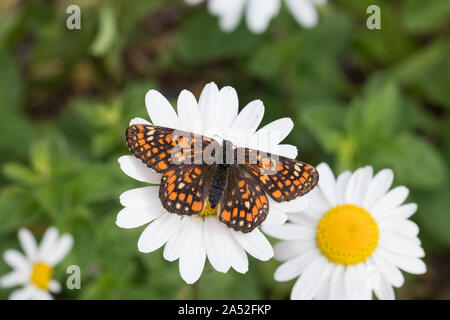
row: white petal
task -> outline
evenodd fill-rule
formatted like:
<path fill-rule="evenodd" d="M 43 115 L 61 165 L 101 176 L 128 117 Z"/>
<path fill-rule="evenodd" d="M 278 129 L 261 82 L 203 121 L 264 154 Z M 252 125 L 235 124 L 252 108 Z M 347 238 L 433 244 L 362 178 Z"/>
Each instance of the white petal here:
<path fill-rule="evenodd" d="M 339 175 L 336 181 L 337 199 L 337 205 L 341 205 L 345 203 L 345 197 L 348 184 L 352 175 L 350 171 L 345 171 Z M 319 176 L 319 180 L 320 182 L 320 178 Z"/>
<path fill-rule="evenodd" d="M 303 26 L 308 28 L 313 27 L 317 24 L 318 20 L 318 15 L 315 6 L 311 0 L 286 0 L 287 5 L 292 14 L 299 24 Z"/>
<path fill-rule="evenodd" d="M 204 239 L 202 227 L 203 221 L 197 217 L 189 217 L 189 234 L 185 244 L 184 249 L 181 253 L 179 264 L 180 274 L 184 281 L 185 281 L 189 284 L 196 282 L 200 277 L 204 267 L 206 256 L 204 245 Z"/>
<path fill-rule="evenodd" d="M 385 277 L 381 277 L 380 282 L 380 286 L 379 288 L 375 288 L 373 289 L 378 299 L 383 300 L 395 300 L 395 294 L 392 286 Z"/>
<path fill-rule="evenodd" d="M 8 299 L 11 300 L 30 300 L 32 299 L 33 289 L 31 286 L 27 286 L 13 291 L 9 296 Z"/>
<path fill-rule="evenodd" d="M 394 176 L 392 169 L 384 169 L 377 173 L 374 178 L 370 182 L 366 193 L 363 201 L 363 205 L 365 208 L 369 208 L 388 191 L 392 184 Z"/>
<path fill-rule="evenodd" d="M 342 265 L 336 265 L 334 270 L 331 276 L 331 281 L 330 285 L 329 298 L 331 300 L 342 300 L 346 299 L 345 288 L 344 276 L 345 274 L 345 267 Z"/>
<path fill-rule="evenodd" d="M 38 251 L 36 241 L 34 237 L 28 229 L 22 228 L 18 231 L 18 235 L 19 241 L 25 253 L 25 254 L 29 261 L 34 262 Z"/>
<path fill-rule="evenodd" d="M 337 206 L 337 200 L 336 181 L 333 173 L 330 167 L 325 163 L 320 163 L 317 167 L 319 174 L 319 182 L 318 186 L 321 190 L 324 196 L 327 200 L 330 206 Z"/>
<path fill-rule="evenodd" d="M 385 231 L 403 236 L 410 237 L 416 237 L 419 232 L 419 228 L 416 223 L 412 221 L 403 219 L 382 219 L 378 224 L 379 228 Z"/>
<path fill-rule="evenodd" d="M 55 227 L 49 227 L 44 234 L 39 247 L 38 257 L 37 258 L 43 261 L 47 262 L 49 258 L 50 258 L 58 243 L 59 232 L 58 231 Z"/>
<path fill-rule="evenodd" d="M 3 255 L 5 262 L 13 268 L 16 269 L 23 271 L 29 271 L 30 267 L 30 261 L 29 263 L 25 257 L 24 257 L 22 253 L 14 249 L 9 249 L 5 251 Z"/>
<path fill-rule="evenodd" d="M 415 203 L 408 203 L 385 211 L 385 213 L 380 217 L 382 218 L 391 219 L 407 219 L 411 217 L 417 210 L 417 204 Z"/>
<path fill-rule="evenodd" d="M 29 275 L 29 274 L 26 273 L 22 271 L 14 271 L 5 275 L 0 278 L 0 287 L 7 288 L 16 286 L 21 285 L 27 283 Z"/>
<path fill-rule="evenodd" d="M 68 234 L 63 234 L 56 242 L 53 246 L 52 251 L 48 252 L 48 256 L 47 260 L 46 260 L 49 265 L 53 266 L 59 263 L 68 253 L 71 249 L 73 245 L 73 239 L 72 235 Z"/>
<path fill-rule="evenodd" d="M 219 16 L 220 20 L 220 26 L 223 31 L 228 32 L 232 31 L 238 26 L 242 16 L 246 2 L 245 0 L 229 0 L 225 2 L 222 0 L 210 0 L 208 3 L 210 12 Z"/>
<path fill-rule="evenodd" d="M 269 212 L 266 218 L 263 222 L 262 225 L 280 225 L 286 222 L 287 218 L 287 216 L 284 212 L 277 208 L 269 205 Z"/>
<path fill-rule="evenodd" d="M 344 277 L 345 294 L 348 299 L 357 300 L 367 300 L 371 298 L 371 291 L 368 286 L 367 275 L 364 265 L 361 262 L 360 264 L 347 266 Z"/>
<path fill-rule="evenodd" d="M 148 121 L 142 118 L 137 117 L 132 119 L 131 119 L 129 123 L 129 126 L 135 125 L 137 124 L 141 124 L 150 125 L 152 124 Z"/>
<path fill-rule="evenodd" d="M 260 129 L 253 135 L 252 140 L 252 145 L 254 144 L 259 145 L 263 145 L 269 142 L 268 145 L 277 145 L 287 137 L 292 130 L 294 126 L 293 121 L 289 118 L 283 118 L 272 122 Z"/>
<path fill-rule="evenodd" d="M 381 230 L 380 233 L 379 243 L 379 247 L 386 249 L 386 250 L 405 255 L 415 257 L 422 257 L 425 255 L 424 251 L 421 247 L 413 237 L 405 237 L 391 233 Z"/>
<path fill-rule="evenodd" d="M 288 223 L 278 226 L 264 226 L 263 228 L 264 232 L 271 236 L 281 240 L 304 240 L 313 239 L 315 236 L 315 230 L 306 226 L 297 225 L 292 223 Z"/>
<path fill-rule="evenodd" d="M 255 100 L 246 105 L 241 111 L 231 124 L 230 128 L 231 132 L 235 131 L 235 134 L 237 140 L 244 132 L 248 135 L 253 135 L 255 131 L 259 125 L 263 117 L 264 113 L 264 106 L 261 100 Z M 236 142 L 235 145 L 242 146 Z"/>
<path fill-rule="evenodd" d="M 383 216 L 387 214 L 388 210 L 392 209 L 398 206 L 403 203 L 409 194 L 409 190 L 404 186 L 400 186 L 391 190 L 374 203 L 371 208 L 367 208 L 375 218 L 377 220 L 381 219 Z"/>
<path fill-rule="evenodd" d="M 395 287 L 400 287 L 402 286 L 404 282 L 404 278 L 402 274 L 399 270 L 399 269 L 379 255 L 377 251 L 376 251 L 372 254 L 371 258 L 381 273 L 389 282 L 391 284 Z"/>
<path fill-rule="evenodd" d="M 53 298 L 51 294 L 47 291 L 46 290 L 42 290 L 35 288 L 32 293 L 32 300 L 53 300 Z"/>
<path fill-rule="evenodd" d="M 215 121 L 218 107 L 218 102 L 219 90 L 217 86 L 214 82 L 206 84 L 200 96 L 198 104 L 199 112 L 202 119 L 203 135 L 208 136 L 212 138 L 215 133 L 215 126 L 210 122 Z"/>
<path fill-rule="evenodd" d="M 280 7 L 280 0 L 249 0 L 248 3 L 246 18 L 248 26 L 251 31 L 255 33 L 260 33 L 264 32 L 267 28 L 271 19 L 279 13 Z"/>
<path fill-rule="evenodd" d="M 184 0 L 187 4 L 192 5 L 200 4 L 200 3 L 204 1 L 205 0 Z"/>
<path fill-rule="evenodd" d="M 301 212 L 289 213 L 288 216 L 289 221 L 293 222 L 295 224 L 303 225 L 303 226 L 311 228 L 317 229 L 318 221 L 320 219 L 317 219 L 308 214 L 304 213 L 306 212 L 304 211 Z"/>
<path fill-rule="evenodd" d="M 223 226 L 215 216 L 211 218 L 205 218 L 203 225 L 203 230 L 205 250 L 208 258 L 211 264 L 217 271 L 225 273 L 228 271 L 231 266 L 231 262 L 230 249 L 229 243 L 234 240 L 231 235 L 228 231 L 226 227 Z"/>
<path fill-rule="evenodd" d="M 280 241 L 274 245 L 274 258 L 279 261 L 285 261 L 290 260 L 294 258 L 304 252 L 310 249 L 316 248 L 316 243 L 313 239 L 311 240 L 294 240 Z"/>
<path fill-rule="evenodd" d="M 180 219 L 178 230 L 177 232 L 173 234 L 167 242 L 165 246 L 163 254 L 164 258 L 168 261 L 174 261 L 180 257 L 184 247 L 185 241 L 189 234 L 189 228 L 188 219 Z"/>
<path fill-rule="evenodd" d="M 154 208 L 156 209 L 150 208 L 130 208 L 124 207 L 118 214 L 116 220 L 116 225 L 122 228 L 128 229 L 133 228 L 139 227 L 150 222 L 160 216 L 162 212 L 162 209 Z"/>
<path fill-rule="evenodd" d="M 277 152 L 276 154 L 292 159 L 296 159 L 297 155 L 298 155 L 298 151 L 297 147 L 292 145 L 286 144 L 281 144 L 277 146 Z"/>
<path fill-rule="evenodd" d="M 159 92 L 155 90 L 151 90 L 147 92 L 145 98 L 145 102 L 147 109 L 148 113 L 153 124 L 160 126 L 172 128 L 177 128 L 178 123 L 178 119 L 177 115 L 168 100 Z"/>
<path fill-rule="evenodd" d="M 282 202 L 280 203 L 275 201 L 270 197 L 268 197 L 269 201 L 269 207 L 275 207 L 280 210 L 287 213 L 292 212 L 298 212 L 304 210 L 308 207 L 309 203 L 309 199 L 308 195 L 307 195 L 288 201 Z"/>
<path fill-rule="evenodd" d="M 323 216 L 323 214 L 328 211 L 331 207 L 323 194 L 323 193 L 320 188 L 315 188 L 307 194 L 308 201 L 308 206 L 304 212 L 312 210 L 314 212 L 321 212 Z"/>
<path fill-rule="evenodd" d="M 313 299 L 322 285 L 330 275 L 333 268 L 332 264 L 325 258 L 320 255 L 313 260 L 305 269 L 300 277 L 295 284 L 291 292 L 291 299 L 297 299 L 301 300 L 308 299 Z"/>
<path fill-rule="evenodd" d="M 61 285 L 58 281 L 54 280 L 51 280 L 49 286 L 49 290 L 54 293 L 60 293 L 62 289 Z"/>
<path fill-rule="evenodd" d="M 394 265 L 403 270 L 410 273 L 415 274 L 422 274 L 426 272 L 426 265 L 421 259 L 394 253 L 381 248 L 377 250 L 378 254 Z"/>
<path fill-rule="evenodd" d="M 159 198 L 159 186 L 150 186 L 128 190 L 120 195 L 120 202 L 123 206 L 133 208 L 155 208 L 156 211 L 162 209 L 161 202 Z"/>
<path fill-rule="evenodd" d="M 247 272 L 248 270 L 248 259 L 246 254 L 244 248 L 242 248 L 240 244 L 236 241 L 232 235 L 234 231 L 230 229 L 227 231 L 229 232 L 231 236 L 231 240 L 229 244 L 230 248 L 231 266 L 232 268 L 238 272 L 243 274 Z"/>
<path fill-rule="evenodd" d="M 181 217 L 175 214 L 166 213 L 160 216 L 147 227 L 146 228 L 141 235 L 138 241 L 138 247 L 139 251 L 146 253 L 151 252 L 158 249 L 166 243 L 169 239 L 177 230 Z"/>
<path fill-rule="evenodd" d="M 288 281 L 293 279 L 300 275 L 311 262 L 318 257 L 321 256 L 320 252 L 316 249 L 312 249 L 302 253 L 297 257 L 282 264 L 277 268 L 274 274 L 275 281 Z"/>
<path fill-rule="evenodd" d="M 258 229 L 254 229 L 253 231 L 245 234 L 240 232 L 233 232 L 232 234 L 237 241 L 242 247 L 246 251 L 251 255 L 259 260 L 266 261 L 273 257 L 273 249 L 269 241 L 265 237 Z"/>
<path fill-rule="evenodd" d="M 238 97 L 235 89 L 228 86 L 223 88 L 219 91 L 217 105 L 217 110 L 215 122 L 215 127 L 223 136 L 227 130 L 238 114 L 239 104 Z"/>
<path fill-rule="evenodd" d="M 197 101 L 193 94 L 190 91 L 184 90 L 179 94 L 177 105 L 179 124 L 178 128 L 185 130 L 189 132 L 193 132 L 198 134 L 202 134 L 203 130 L 202 121 L 199 110 Z"/>
<path fill-rule="evenodd" d="M 372 167 L 366 166 L 367 167 L 360 168 L 356 170 L 350 179 L 348 183 L 345 198 L 346 203 L 358 205 L 362 205 L 363 200 L 368 186 L 370 182 L 372 177 L 373 171 Z"/>
<path fill-rule="evenodd" d="M 134 179 L 143 182 L 154 184 L 160 184 L 162 174 L 157 173 L 153 170 L 149 168 L 140 160 L 132 156 L 121 156 L 118 160 L 120 167 L 125 174 Z"/>

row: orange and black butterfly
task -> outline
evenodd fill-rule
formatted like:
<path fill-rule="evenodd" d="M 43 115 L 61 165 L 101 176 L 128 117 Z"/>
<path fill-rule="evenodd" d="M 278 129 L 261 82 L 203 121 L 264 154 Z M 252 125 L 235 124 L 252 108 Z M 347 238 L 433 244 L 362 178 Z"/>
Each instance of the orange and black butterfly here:
<path fill-rule="evenodd" d="M 317 170 L 308 164 L 284 157 L 247 148 L 236 148 L 230 141 L 224 140 L 221 146 L 216 140 L 200 135 L 174 129 L 147 124 L 139 124 L 128 127 L 126 137 L 130 151 L 150 168 L 162 174 L 159 196 L 163 206 L 168 212 L 184 215 L 200 214 L 209 201 L 210 208 L 216 208 L 221 222 L 234 229 L 246 233 L 251 231 L 264 221 L 269 211 L 268 195 L 278 202 L 289 201 L 305 194 L 314 188 L 319 178 Z"/>

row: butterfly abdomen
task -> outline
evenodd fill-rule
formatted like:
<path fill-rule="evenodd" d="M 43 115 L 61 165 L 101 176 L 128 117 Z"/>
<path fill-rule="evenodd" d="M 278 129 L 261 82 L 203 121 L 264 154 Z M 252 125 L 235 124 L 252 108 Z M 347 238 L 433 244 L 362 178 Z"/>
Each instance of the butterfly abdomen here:
<path fill-rule="evenodd" d="M 215 208 L 220 202 L 224 192 L 226 183 L 226 178 L 229 165 L 224 164 L 220 164 L 218 165 L 217 165 L 215 173 L 213 178 L 211 182 L 211 185 L 208 198 L 211 208 Z"/>

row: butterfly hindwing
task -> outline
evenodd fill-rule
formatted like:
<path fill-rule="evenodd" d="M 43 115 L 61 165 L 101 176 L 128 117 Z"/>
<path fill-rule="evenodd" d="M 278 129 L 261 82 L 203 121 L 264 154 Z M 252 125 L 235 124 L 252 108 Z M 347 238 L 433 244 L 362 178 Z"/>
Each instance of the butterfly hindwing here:
<path fill-rule="evenodd" d="M 220 206 L 219 213 L 219 219 L 229 227 L 242 232 L 246 233 L 251 231 L 262 223 L 265 219 L 269 210 L 268 200 L 263 190 L 253 177 L 241 168 L 242 165 L 233 165 L 228 170 L 227 183 Z"/>
<path fill-rule="evenodd" d="M 316 169 L 310 165 L 296 160 L 277 155 L 261 153 L 250 149 L 245 149 L 246 159 L 246 164 L 242 167 L 257 181 L 267 194 L 271 196 L 275 201 L 280 202 L 289 201 L 294 199 L 307 193 L 314 188 L 318 181 L 319 175 Z"/>
<path fill-rule="evenodd" d="M 201 213 L 208 195 L 209 187 L 212 178 L 214 174 L 215 165 L 194 165 L 186 165 L 176 166 L 166 171 L 162 176 L 159 194 L 160 199 L 163 206 L 168 212 L 175 213 L 182 215 L 192 215 Z"/>
<path fill-rule="evenodd" d="M 194 163 L 194 157 L 202 154 L 206 146 L 210 144 L 213 140 L 200 135 L 179 130 L 147 124 L 138 124 L 129 126 L 126 132 L 126 138 L 130 151 L 150 168 L 158 172 L 164 172 L 186 162 Z"/>

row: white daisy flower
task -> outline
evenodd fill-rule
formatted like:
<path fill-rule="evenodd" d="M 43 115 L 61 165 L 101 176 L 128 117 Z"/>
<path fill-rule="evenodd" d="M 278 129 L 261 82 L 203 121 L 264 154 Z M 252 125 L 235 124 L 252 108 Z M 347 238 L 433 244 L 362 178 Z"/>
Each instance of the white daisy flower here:
<path fill-rule="evenodd" d="M 393 181 L 393 172 L 389 169 L 380 170 L 374 177 L 372 166 L 357 169 L 353 174 L 349 171 L 341 173 L 336 180 L 328 165 L 323 163 L 317 166 L 320 177 L 318 187 L 309 194 L 309 205 L 307 209 L 297 213 L 289 213 L 289 222 L 281 226 L 264 226 L 264 231 L 273 237 L 284 240 L 275 245 L 275 259 L 285 261 L 276 271 L 274 276 L 277 281 L 287 281 L 299 277 L 291 292 L 291 299 L 372 299 L 372 290 L 379 299 L 395 299 L 393 287 L 403 286 L 404 278 L 399 269 L 415 274 L 426 273 L 426 266 L 420 258 L 425 256 L 418 237 L 419 227 L 408 219 L 417 209 L 417 205 L 413 203 L 403 204 L 410 190 L 403 186 L 396 187 L 388 191 Z"/>
<path fill-rule="evenodd" d="M 73 237 L 69 234 L 64 234 L 59 236 L 57 228 L 51 227 L 46 230 L 39 247 L 37 244 L 34 237 L 30 231 L 24 228 L 19 230 L 18 235 L 20 243 L 24 251 L 25 255 L 14 249 L 9 249 L 4 252 L 4 261 L 15 270 L 0 278 L 0 286 L 6 288 L 17 286 L 23 287 L 15 290 L 10 294 L 9 299 L 14 300 L 46 300 L 53 299 L 51 293 L 58 293 L 62 290 L 59 282 L 52 279 L 54 268 L 67 254 L 70 250 L 73 244 Z"/>
<path fill-rule="evenodd" d="M 281 5 L 281 0 L 208 0 L 208 7 L 211 14 L 218 16 L 221 29 L 227 32 L 233 31 L 238 26 L 245 11 L 247 24 L 250 30 L 255 33 L 261 33 L 266 30 L 272 18 L 279 13 Z M 299 24 L 307 28 L 314 27 L 318 21 L 318 16 L 315 5 L 320 4 L 324 4 L 327 0 L 285 0 L 287 7 Z M 185 0 L 186 3 L 193 5 L 203 2 L 205 0 Z"/>
<path fill-rule="evenodd" d="M 235 231 L 219 221 L 216 211 L 206 207 L 200 216 L 182 216 L 171 213 L 164 209 L 159 198 L 159 186 L 148 186 L 124 192 L 120 197 L 121 204 L 125 207 L 118 214 L 116 224 L 123 228 L 134 228 L 150 223 L 143 232 L 138 242 L 138 250 L 145 253 L 151 252 L 165 245 L 163 255 L 166 260 L 171 261 L 179 260 L 180 275 L 189 285 L 198 280 L 203 270 L 206 258 L 217 271 L 225 273 L 231 268 L 241 273 L 245 273 L 249 267 L 246 252 L 258 259 L 264 261 L 273 257 L 273 247 L 258 228 L 248 233 Z M 249 147 L 259 150 L 271 152 L 291 158 L 296 158 L 297 150 L 295 146 L 279 144 L 293 128 L 293 120 L 286 118 L 277 120 L 256 131 L 264 115 L 264 104 L 259 100 L 252 101 L 238 113 L 238 95 L 232 87 L 224 87 L 220 91 L 214 82 L 205 86 L 198 102 L 192 93 L 186 90 L 182 91 L 178 98 L 177 107 L 178 115 L 171 105 L 158 91 L 150 90 L 145 97 L 147 109 L 153 124 L 201 134 L 212 138 L 217 136 L 229 140 L 237 147 Z M 121 169 L 129 176 L 139 181 L 155 185 L 160 185 L 162 175 L 155 172 L 134 156 L 123 156 L 118 159 Z M 301 210 L 307 206 L 307 201 L 303 197 L 284 203 L 277 203 L 269 198 L 270 209 L 264 224 L 283 224 L 287 218 L 286 213 Z M 145 119 L 135 118 L 129 124 L 150 124 Z"/>

